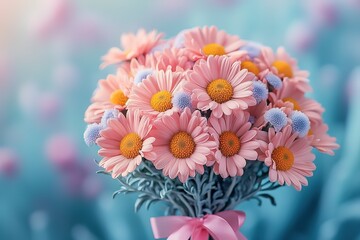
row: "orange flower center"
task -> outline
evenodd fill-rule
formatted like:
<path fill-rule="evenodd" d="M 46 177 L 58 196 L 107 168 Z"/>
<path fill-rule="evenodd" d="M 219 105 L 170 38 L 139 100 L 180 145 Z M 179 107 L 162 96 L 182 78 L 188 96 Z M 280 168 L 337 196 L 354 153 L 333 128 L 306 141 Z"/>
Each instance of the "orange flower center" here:
<path fill-rule="evenodd" d="M 276 164 L 276 169 L 282 171 L 286 171 L 291 169 L 294 163 L 294 156 L 290 149 L 286 148 L 287 147 L 280 146 L 273 150 L 271 157 Z"/>
<path fill-rule="evenodd" d="M 285 102 L 289 102 L 293 104 L 293 110 L 295 110 L 300 111 L 301 109 L 299 104 L 295 99 L 290 97 L 285 97 L 287 98 L 283 98 L 282 101 Z"/>
<path fill-rule="evenodd" d="M 226 131 L 221 134 L 219 138 L 219 148 L 223 156 L 229 157 L 233 156 L 239 152 L 241 147 L 241 144 L 239 139 L 234 132 Z"/>
<path fill-rule="evenodd" d="M 226 80 L 222 79 L 216 79 L 209 83 L 206 89 L 208 94 L 212 100 L 218 103 L 223 103 L 229 101 L 231 98 L 232 100 L 233 92 L 233 88 L 231 84 Z"/>
<path fill-rule="evenodd" d="M 121 141 L 120 144 L 120 151 L 122 155 L 129 159 L 132 159 L 139 155 L 139 151 L 143 148 L 142 147 L 143 142 L 138 134 L 134 133 L 130 133 L 126 135 L 125 135 Z"/>
<path fill-rule="evenodd" d="M 163 90 L 164 91 L 160 91 L 153 95 L 150 101 L 150 104 L 153 109 L 159 112 L 164 112 L 167 110 L 172 108 L 173 106 L 171 100 L 172 102 L 172 95 L 169 91 Z"/>
<path fill-rule="evenodd" d="M 287 62 L 279 60 L 278 60 L 274 62 L 273 61 L 272 66 L 276 68 L 279 74 L 284 76 L 285 77 L 291 78 L 293 77 L 293 73 L 292 68 Z"/>
<path fill-rule="evenodd" d="M 118 105 L 125 106 L 126 102 L 127 102 L 128 98 L 121 90 L 116 90 L 111 94 L 110 98 L 110 102 L 115 105 Z"/>
<path fill-rule="evenodd" d="M 309 136 L 313 135 L 313 132 L 310 128 L 307 135 Z"/>
<path fill-rule="evenodd" d="M 203 52 L 206 56 L 213 55 L 224 55 L 226 54 L 224 46 L 221 45 L 216 43 L 212 43 L 205 45 L 202 50 L 204 51 Z"/>
<path fill-rule="evenodd" d="M 241 69 L 246 69 L 250 72 L 255 73 L 253 74 L 258 75 L 260 71 L 259 69 L 253 62 L 249 61 L 245 61 L 241 62 Z"/>
<path fill-rule="evenodd" d="M 188 158 L 194 153 L 196 145 L 191 135 L 186 132 L 182 131 L 181 131 L 177 133 L 171 138 L 170 145 L 170 150 L 171 154 L 177 158 L 183 159 L 184 158 Z"/>

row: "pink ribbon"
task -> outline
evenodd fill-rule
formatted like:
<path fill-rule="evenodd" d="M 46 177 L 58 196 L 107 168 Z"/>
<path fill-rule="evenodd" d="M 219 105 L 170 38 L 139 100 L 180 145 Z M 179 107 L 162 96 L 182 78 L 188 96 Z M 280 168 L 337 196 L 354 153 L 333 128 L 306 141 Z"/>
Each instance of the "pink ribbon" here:
<path fill-rule="evenodd" d="M 208 240 L 209 235 L 216 240 L 246 240 L 245 236 L 240 233 L 239 229 L 243 224 L 245 220 L 245 213 L 240 211 L 231 210 L 217 213 L 213 215 L 206 215 L 202 218 L 195 218 L 183 216 L 170 216 L 154 218 L 150 219 L 154 236 L 155 239 L 166 238 L 169 240 L 183 240 L 191 238 L 191 240 Z"/>

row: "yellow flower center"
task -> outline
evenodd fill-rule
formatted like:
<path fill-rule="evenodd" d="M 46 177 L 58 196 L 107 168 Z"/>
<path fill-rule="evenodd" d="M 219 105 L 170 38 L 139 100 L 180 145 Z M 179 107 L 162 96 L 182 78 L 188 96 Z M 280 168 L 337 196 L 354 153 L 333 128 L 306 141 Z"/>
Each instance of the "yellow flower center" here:
<path fill-rule="evenodd" d="M 280 146 L 273 150 L 271 157 L 276 164 L 276 169 L 282 171 L 286 171 L 291 169 L 294 163 L 294 156 L 290 149 L 286 148 L 287 147 Z"/>
<path fill-rule="evenodd" d="M 192 155 L 195 150 L 196 145 L 191 135 L 186 132 L 182 131 L 180 131 L 173 136 L 170 142 L 170 151 L 174 157 L 182 159 L 184 158 L 188 158 Z"/>
<path fill-rule="evenodd" d="M 233 88 L 231 84 L 226 80 L 222 79 L 216 79 L 209 83 L 206 89 L 208 94 L 212 100 L 218 103 L 223 103 L 229 101 L 231 98 L 232 100 L 233 92 Z"/>
<path fill-rule="evenodd" d="M 229 157 L 233 156 L 238 153 L 241 147 L 241 144 L 239 139 L 234 132 L 226 131 L 221 134 L 219 138 L 219 148 L 223 156 Z"/>
<path fill-rule="evenodd" d="M 204 51 L 203 52 L 206 56 L 213 55 L 224 55 L 226 54 L 224 46 L 221 45 L 216 43 L 212 43 L 205 45 L 202 50 Z"/>
<path fill-rule="evenodd" d="M 129 159 L 132 159 L 139 155 L 139 151 L 143 148 L 142 147 L 143 142 L 138 134 L 134 133 L 130 133 L 126 135 L 125 135 L 121 141 L 120 144 L 120 151 L 122 155 Z"/>
<path fill-rule="evenodd" d="M 283 98 L 282 101 L 285 102 L 289 102 L 293 104 L 293 110 L 295 110 L 300 111 L 301 109 L 299 104 L 295 99 L 290 97 L 285 97 L 287 98 Z"/>
<path fill-rule="evenodd" d="M 241 69 L 246 69 L 250 72 L 255 73 L 253 74 L 258 75 L 260 71 L 259 69 L 253 62 L 249 61 L 245 61 L 241 62 Z"/>
<path fill-rule="evenodd" d="M 274 62 L 273 61 L 272 66 L 276 68 L 279 74 L 284 76 L 285 77 L 291 78 L 293 77 L 293 73 L 292 68 L 287 62 L 279 60 L 278 60 Z"/>
<path fill-rule="evenodd" d="M 164 112 L 167 110 L 172 108 L 173 106 L 171 101 L 172 99 L 172 95 L 169 91 L 163 90 L 164 91 L 160 91 L 153 95 L 150 102 L 151 107 L 155 110 L 159 112 Z"/>
<path fill-rule="evenodd" d="M 126 102 L 127 102 L 128 98 L 121 90 L 116 90 L 111 94 L 110 98 L 110 102 L 115 105 L 118 105 L 125 106 Z"/>

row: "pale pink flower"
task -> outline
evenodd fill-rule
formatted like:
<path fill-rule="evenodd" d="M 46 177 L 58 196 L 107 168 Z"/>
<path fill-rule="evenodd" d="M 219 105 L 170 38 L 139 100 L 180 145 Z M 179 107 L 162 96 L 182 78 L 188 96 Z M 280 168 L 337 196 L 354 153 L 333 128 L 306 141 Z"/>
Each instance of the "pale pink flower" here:
<path fill-rule="evenodd" d="M 172 101 L 173 96 L 177 91 L 181 90 L 181 86 L 182 74 L 178 72 L 172 72 L 170 68 L 165 71 L 161 70 L 157 71 L 150 75 L 139 84 L 134 86 L 127 105 L 128 109 L 133 110 L 138 109 L 142 112 L 140 113 L 150 116 L 151 118 L 163 115 L 164 114 L 170 114 L 176 110 L 176 108 L 173 108 Z"/>
<path fill-rule="evenodd" d="M 214 151 L 215 160 L 214 169 L 215 174 L 219 174 L 224 178 L 231 176 L 231 177 L 238 176 L 242 176 L 244 172 L 243 168 L 246 166 L 246 160 L 256 160 L 258 156 L 256 150 L 259 146 L 258 142 L 254 139 L 257 134 L 257 130 L 250 130 L 251 124 L 249 121 L 249 113 L 240 111 L 239 114 L 225 115 L 221 118 L 210 117 L 209 124 L 212 128 L 211 133 L 217 143 L 217 147 Z"/>
<path fill-rule="evenodd" d="M 309 84 L 309 80 L 308 79 L 309 73 L 306 71 L 299 70 L 297 64 L 296 60 L 290 57 L 282 47 L 278 48 L 275 54 L 272 49 L 267 47 L 263 47 L 261 51 L 261 55 L 259 57 L 260 61 L 258 62 L 266 65 L 264 66 L 260 66 L 261 70 L 265 67 L 269 69 L 270 71 L 278 76 L 284 80 L 288 79 L 288 81 L 295 85 L 297 88 L 303 92 L 307 92 L 312 90 Z"/>
<path fill-rule="evenodd" d="M 322 116 L 324 109 L 319 103 L 312 99 L 305 97 L 304 92 L 300 91 L 294 84 L 287 79 L 283 80 L 283 87 L 277 91 L 269 93 L 269 99 L 272 107 L 276 107 L 281 108 L 289 117 L 293 111 L 295 110 L 303 112 L 306 116 L 307 115 L 310 121 L 314 123 L 322 121 Z"/>
<path fill-rule="evenodd" d="M 100 132 L 101 137 L 97 140 L 97 144 L 100 146 L 99 155 L 103 157 L 99 164 L 102 167 L 108 172 L 111 172 L 113 178 L 117 178 L 119 176 L 125 176 L 129 173 L 135 170 L 138 165 L 142 162 L 142 158 L 148 159 L 156 157 L 152 144 L 155 140 L 155 138 L 147 136 L 152 128 L 149 117 L 141 116 L 138 111 L 128 111 L 126 117 L 121 113 L 118 118 L 109 119 L 107 128 Z"/>
<path fill-rule="evenodd" d="M 196 28 L 188 30 L 184 34 L 184 47 L 188 56 L 191 60 L 195 61 L 199 59 L 205 59 L 211 55 L 225 55 L 229 56 L 238 57 L 246 53 L 245 51 L 239 51 L 240 47 L 246 43 L 242 41 L 236 36 L 232 36 L 221 30 L 219 30 L 214 26 L 210 27 L 206 26 L 202 28 Z"/>
<path fill-rule="evenodd" d="M 202 117 L 199 111 L 192 112 L 187 107 L 182 113 L 176 112 L 170 115 L 164 115 L 156 121 L 154 123 L 154 127 L 150 134 L 156 139 L 153 145 L 154 149 L 152 150 L 156 153 L 157 157 L 149 158 L 157 169 L 162 170 L 164 175 L 168 176 L 172 179 L 178 177 L 181 182 L 185 182 L 189 177 L 189 176 L 194 177 L 196 172 L 203 174 L 204 172 L 204 166 L 207 162 L 209 157 L 211 157 L 211 150 L 216 147 L 216 143 L 210 139 L 209 129 L 206 118 Z"/>
<path fill-rule="evenodd" d="M 334 155 L 334 151 L 332 150 L 335 150 L 339 148 L 339 144 L 336 143 L 336 138 L 332 137 L 327 134 L 328 130 L 328 125 L 322 122 L 319 123 L 311 124 L 311 127 L 309 131 L 308 138 L 309 138 L 311 142 L 311 146 L 312 146 L 321 152 L 322 152 L 329 155 Z"/>
<path fill-rule="evenodd" d="M 260 146 L 259 160 L 263 160 L 268 167 L 269 165 L 269 178 L 271 182 L 277 182 L 281 185 L 285 184 L 294 186 L 297 191 L 301 190 L 302 185 L 307 186 L 309 181 L 304 177 L 309 177 L 313 175 L 313 171 L 317 168 L 313 162 L 315 155 L 311 153 L 312 148 L 308 139 L 306 138 L 297 138 L 297 133 L 292 133 L 292 127 L 288 125 L 281 131 L 276 133 L 274 129 L 270 128 L 268 132 L 260 132 L 258 135 Z"/>
<path fill-rule="evenodd" d="M 157 62 L 157 68 L 160 70 L 166 70 L 170 65 L 173 72 L 178 71 L 182 71 L 190 69 L 195 64 L 191 61 L 189 59 L 185 54 L 185 50 L 184 49 L 174 48 L 166 48 L 168 49 L 164 49 L 164 51 L 160 52 L 156 52 L 155 54 Z"/>
<path fill-rule="evenodd" d="M 100 123 L 101 118 L 105 110 L 114 108 L 120 111 L 124 110 L 126 107 L 126 103 L 132 87 L 132 81 L 125 72 L 124 74 L 112 75 L 108 75 L 108 77 L 99 81 L 98 87 L 95 91 L 93 96 L 91 100 L 92 104 L 88 107 L 85 113 L 85 118 L 84 120 L 88 123 Z"/>
<path fill-rule="evenodd" d="M 136 34 L 131 33 L 125 34 L 121 36 L 121 42 L 123 50 L 115 47 L 110 49 L 106 55 L 102 57 L 103 62 L 100 68 L 104 68 L 109 65 L 113 64 L 117 64 L 148 53 L 158 44 L 159 44 L 163 35 L 158 33 L 154 30 L 148 33 L 144 29 L 140 29 Z"/>
<path fill-rule="evenodd" d="M 211 109 L 214 116 L 220 118 L 223 114 L 230 115 L 233 111 L 244 110 L 251 106 L 257 104 L 252 92 L 254 75 L 248 74 L 248 70 L 240 70 L 239 62 L 232 62 L 228 57 L 222 56 L 211 56 L 206 60 L 199 60 L 192 70 L 187 73 L 188 80 L 184 87 L 188 92 L 192 93 L 192 98 L 198 109 L 205 111 Z"/>

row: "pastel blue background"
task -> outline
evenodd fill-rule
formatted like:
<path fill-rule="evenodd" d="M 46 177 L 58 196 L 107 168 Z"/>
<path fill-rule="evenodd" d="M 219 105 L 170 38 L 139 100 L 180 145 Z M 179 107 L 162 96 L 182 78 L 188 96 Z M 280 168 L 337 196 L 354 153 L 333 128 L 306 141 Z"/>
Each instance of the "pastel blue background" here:
<path fill-rule="evenodd" d="M 0 5 L 0 124 L 0 148 L 12 152 L 13 157 L 7 157 L 0 151 L 0 162 L 7 158 L 15 171 L 0 169 L 0 239 L 9 240 L 27 239 L 36 240 L 55 239 L 93 240 L 97 239 L 124 240 L 153 239 L 149 222 L 149 217 L 162 215 L 162 205 L 136 213 L 132 212 L 135 196 L 119 196 L 113 200 L 112 195 L 119 185 L 108 176 L 95 174 L 97 167 L 93 160 L 96 156 L 96 148 L 88 149 L 83 142 L 82 135 L 84 129 L 83 114 L 98 80 L 114 69 L 99 70 L 100 58 L 111 46 L 118 46 L 120 34 L 143 27 L 149 30 L 154 28 L 166 33 L 167 38 L 173 36 L 182 29 L 196 26 L 213 25 L 246 39 L 254 40 L 273 47 L 284 45 L 298 60 L 301 67 L 311 72 L 312 97 L 316 98 L 326 109 L 324 117 L 341 146 L 334 157 L 318 154 L 316 162 L 318 168 L 303 191 L 298 192 L 291 188 L 283 188 L 273 192 L 278 204 L 275 208 L 266 202 L 259 208 L 253 200 L 237 207 L 247 212 L 247 220 L 241 231 L 250 239 L 360 239 L 360 24 L 360 0 L 289 1 L 285 0 L 183 0 L 124 1 L 120 0 L 97 1 L 93 0 L 17 0 L 11 1 L 1 0 Z M 60 155 L 68 148 L 74 149 L 69 154 L 67 167 L 57 164 L 51 154 Z M 55 149 L 47 150 L 54 140 L 63 135 L 68 140 L 53 144 Z"/>

